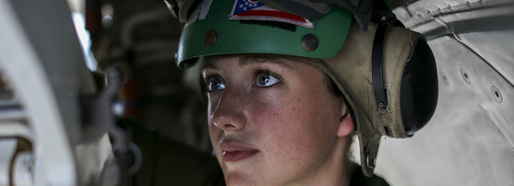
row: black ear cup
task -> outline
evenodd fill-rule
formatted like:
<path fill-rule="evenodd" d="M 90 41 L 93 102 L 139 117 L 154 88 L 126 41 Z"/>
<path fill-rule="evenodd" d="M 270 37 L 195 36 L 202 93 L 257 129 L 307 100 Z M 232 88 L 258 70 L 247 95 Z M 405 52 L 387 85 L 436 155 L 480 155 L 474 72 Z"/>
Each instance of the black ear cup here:
<path fill-rule="evenodd" d="M 438 83 L 435 59 L 430 48 L 424 39 L 419 39 L 413 51 L 412 55 L 407 63 L 403 73 L 401 89 L 401 109 L 403 122 L 407 135 L 412 136 L 417 131 L 426 125 L 435 111 L 438 98 Z"/>

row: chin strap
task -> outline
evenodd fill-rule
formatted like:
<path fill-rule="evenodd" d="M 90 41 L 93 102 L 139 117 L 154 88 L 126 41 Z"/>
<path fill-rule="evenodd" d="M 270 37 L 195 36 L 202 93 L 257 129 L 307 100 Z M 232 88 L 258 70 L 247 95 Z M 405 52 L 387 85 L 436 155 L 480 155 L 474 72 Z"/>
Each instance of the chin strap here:
<path fill-rule="evenodd" d="M 361 167 L 363 172 L 367 177 L 371 177 L 373 176 L 373 172 L 376 165 L 376 161 L 378 150 L 379 144 L 381 137 L 382 136 L 378 133 L 374 133 L 369 136 L 369 133 L 367 134 L 362 133 L 359 137 L 360 146 L 361 150 Z M 371 128 L 360 130 L 363 131 L 367 131 L 374 130 L 370 125 Z"/>

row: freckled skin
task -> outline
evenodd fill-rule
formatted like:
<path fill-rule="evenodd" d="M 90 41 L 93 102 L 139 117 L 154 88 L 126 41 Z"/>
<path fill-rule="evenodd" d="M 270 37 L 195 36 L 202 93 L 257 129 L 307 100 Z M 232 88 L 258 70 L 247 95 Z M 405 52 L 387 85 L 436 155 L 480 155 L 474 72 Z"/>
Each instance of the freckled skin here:
<path fill-rule="evenodd" d="M 324 81 L 324 75 L 322 71 L 310 65 L 285 59 L 279 59 L 283 63 L 293 68 L 287 68 L 269 63 L 253 63 L 240 66 L 239 57 L 226 57 L 211 63 L 217 68 L 202 71 L 204 75 L 215 74 L 219 76 L 226 86 L 225 90 L 216 91 L 209 93 L 209 128 L 211 141 L 224 174 L 227 185 L 333 185 L 337 184 L 341 185 L 344 172 L 343 165 L 346 151 L 345 144 L 348 137 L 337 133 L 342 130 L 342 116 L 347 111 L 343 99 L 330 93 Z M 237 162 L 225 162 L 222 156 L 223 152 L 219 144 L 224 139 L 235 140 L 259 151 L 257 154 Z M 254 75 L 256 70 L 268 70 L 280 76 L 280 82 L 270 87 L 264 88 L 256 86 L 256 79 Z M 354 128 L 343 127 L 346 131 Z"/>

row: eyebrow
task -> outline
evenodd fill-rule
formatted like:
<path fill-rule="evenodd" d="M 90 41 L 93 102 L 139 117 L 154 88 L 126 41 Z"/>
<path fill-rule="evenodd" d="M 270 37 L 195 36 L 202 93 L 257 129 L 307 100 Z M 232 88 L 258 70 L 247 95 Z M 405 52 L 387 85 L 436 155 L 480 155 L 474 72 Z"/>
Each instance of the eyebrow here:
<path fill-rule="evenodd" d="M 206 61 L 205 63 L 204 61 L 203 67 L 200 69 L 204 70 L 209 69 L 215 70 L 218 70 L 217 66 L 212 63 L 214 61 Z"/>
<path fill-rule="evenodd" d="M 239 59 L 239 65 L 242 66 L 259 63 L 270 63 L 278 65 L 288 69 L 293 69 L 293 67 L 281 61 L 281 58 L 279 58 L 271 56 L 241 56 Z M 202 70 L 210 69 L 214 70 L 218 70 L 217 66 L 213 63 L 220 60 L 224 57 L 222 56 L 212 56 L 210 57 L 205 57 L 203 60 L 203 65 Z"/>
<path fill-rule="evenodd" d="M 262 63 L 270 63 L 282 66 L 283 67 L 290 69 L 294 69 L 291 66 L 281 61 L 280 58 L 270 57 L 264 56 L 244 56 L 240 58 L 239 61 L 240 66 L 243 66 L 251 64 Z"/>

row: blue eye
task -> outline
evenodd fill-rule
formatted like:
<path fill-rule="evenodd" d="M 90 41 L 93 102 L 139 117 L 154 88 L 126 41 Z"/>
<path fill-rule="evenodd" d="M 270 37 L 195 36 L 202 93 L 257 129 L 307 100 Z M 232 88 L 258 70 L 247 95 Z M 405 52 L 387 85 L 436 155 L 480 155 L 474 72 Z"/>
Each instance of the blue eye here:
<path fill-rule="evenodd" d="M 268 73 L 264 72 L 257 74 L 257 85 L 260 87 L 267 87 L 272 86 L 280 82 L 280 80 L 274 76 Z"/>
<path fill-rule="evenodd" d="M 210 77 L 208 84 L 209 84 L 208 87 L 208 91 L 211 92 L 218 90 L 222 90 L 225 89 L 225 84 L 222 83 L 224 82 L 221 82 L 219 78 L 215 77 L 211 78 Z"/>

